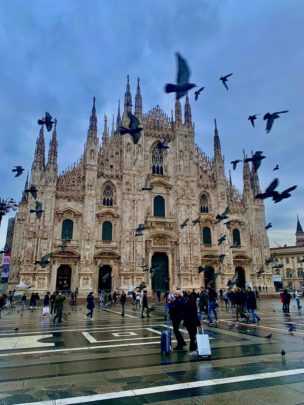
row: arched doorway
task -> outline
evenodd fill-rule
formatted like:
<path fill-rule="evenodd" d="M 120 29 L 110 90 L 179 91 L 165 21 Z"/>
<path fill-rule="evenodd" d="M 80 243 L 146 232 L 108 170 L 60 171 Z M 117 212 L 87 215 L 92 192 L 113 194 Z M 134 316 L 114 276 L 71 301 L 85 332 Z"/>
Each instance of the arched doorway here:
<path fill-rule="evenodd" d="M 207 270 L 205 271 L 204 272 L 204 279 L 205 287 L 206 289 L 209 283 L 210 283 L 212 288 L 215 288 L 214 271 L 213 267 L 209 266 L 207 266 Z"/>
<path fill-rule="evenodd" d="M 168 257 L 166 253 L 160 252 L 155 252 L 152 258 L 151 268 L 152 266 L 152 271 L 150 275 L 151 276 L 152 286 L 152 290 L 155 291 L 159 290 L 162 292 L 169 290 L 169 280 L 168 261 Z"/>
<path fill-rule="evenodd" d="M 56 286 L 56 290 L 65 291 L 70 291 L 71 289 L 71 277 L 72 271 L 70 266 L 68 265 L 60 265 L 57 271 Z"/>
<path fill-rule="evenodd" d="M 237 278 L 236 279 L 236 286 L 241 288 L 245 288 L 246 280 L 245 276 L 245 272 L 243 268 L 241 267 L 236 267 L 235 270 L 235 274 Z"/>
<path fill-rule="evenodd" d="M 100 292 L 103 290 L 109 293 L 112 291 L 112 271 L 111 266 L 107 265 L 103 265 L 99 270 L 99 277 L 98 288 L 98 292 Z"/>

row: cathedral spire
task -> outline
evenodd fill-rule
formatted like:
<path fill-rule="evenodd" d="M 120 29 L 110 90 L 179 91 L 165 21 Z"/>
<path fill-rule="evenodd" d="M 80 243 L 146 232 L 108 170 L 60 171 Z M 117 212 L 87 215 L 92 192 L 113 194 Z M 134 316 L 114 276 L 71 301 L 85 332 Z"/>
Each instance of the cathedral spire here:
<path fill-rule="evenodd" d="M 57 171 L 57 155 L 58 145 L 57 138 L 56 121 L 55 124 L 52 136 L 50 143 L 48 157 L 48 161 L 47 165 L 49 168 L 52 164 Z"/>
<path fill-rule="evenodd" d="M 303 230 L 301 224 L 299 220 L 299 216 L 297 214 L 297 222 L 296 233 L 303 233 Z"/>
<path fill-rule="evenodd" d="M 140 87 L 140 80 L 138 77 L 137 88 L 135 99 L 135 116 L 139 118 L 141 118 L 142 114 L 142 99 Z"/>
<path fill-rule="evenodd" d="M 185 119 L 185 125 L 189 127 L 192 126 L 192 117 L 191 108 L 188 95 L 186 96 L 185 109 L 184 113 Z"/>
<path fill-rule="evenodd" d="M 104 128 L 102 138 L 102 142 L 104 146 L 108 141 L 109 139 L 108 125 L 107 122 L 107 116 L 105 113 L 104 118 Z"/>
<path fill-rule="evenodd" d="M 114 134 L 115 129 L 114 118 L 114 114 L 112 114 L 112 123 L 111 132 L 111 136 L 115 135 Z"/>
<path fill-rule="evenodd" d="M 127 75 L 127 81 L 125 94 L 124 99 L 124 113 L 127 114 L 128 112 L 132 112 L 132 98 L 130 88 L 129 79 L 129 75 Z"/>
<path fill-rule="evenodd" d="M 253 191 L 254 195 L 255 195 L 262 192 L 261 191 L 259 181 L 258 171 L 253 168 L 255 167 L 252 167 L 251 178 L 251 184 Z"/>
<path fill-rule="evenodd" d="M 32 168 L 32 169 L 36 168 L 40 169 L 44 169 L 45 167 L 45 149 L 44 130 L 43 125 L 41 125 L 39 134 L 38 138 L 36 142 L 36 146 Z"/>
<path fill-rule="evenodd" d="M 297 214 L 297 219 L 296 236 L 296 246 L 304 246 L 304 234 L 299 218 Z"/>
<path fill-rule="evenodd" d="M 122 122 L 120 112 L 120 100 L 118 100 L 118 111 L 116 121 L 116 131 L 120 131 L 119 130 L 122 125 Z"/>
<path fill-rule="evenodd" d="M 97 140 L 97 119 L 95 101 L 95 97 L 93 97 L 93 102 L 92 111 L 90 116 L 88 133 L 87 138 L 88 139 L 92 139 Z"/>
<path fill-rule="evenodd" d="M 243 161 L 244 161 L 243 165 L 243 191 L 244 195 L 248 196 L 251 190 L 251 176 L 249 164 L 248 162 L 244 162 L 247 157 L 244 150 L 243 151 L 244 158 Z"/>
<path fill-rule="evenodd" d="M 218 132 L 216 119 L 214 119 L 215 126 L 214 133 L 214 154 L 215 156 L 220 155 L 221 157 L 221 146 L 219 137 Z"/>
<path fill-rule="evenodd" d="M 181 104 L 179 100 L 176 100 L 175 103 L 175 123 L 177 127 L 181 126 L 182 122 L 182 113 Z"/>

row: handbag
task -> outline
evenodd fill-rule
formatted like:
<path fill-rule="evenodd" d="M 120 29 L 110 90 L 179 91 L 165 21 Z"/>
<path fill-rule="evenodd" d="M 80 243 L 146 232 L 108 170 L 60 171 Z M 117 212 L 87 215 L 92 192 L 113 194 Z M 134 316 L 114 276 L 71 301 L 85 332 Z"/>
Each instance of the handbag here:
<path fill-rule="evenodd" d="M 43 316 L 45 316 L 49 315 L 50 311 L 48 306 L 44 306 L 46 307 L 43 307 Z"/>

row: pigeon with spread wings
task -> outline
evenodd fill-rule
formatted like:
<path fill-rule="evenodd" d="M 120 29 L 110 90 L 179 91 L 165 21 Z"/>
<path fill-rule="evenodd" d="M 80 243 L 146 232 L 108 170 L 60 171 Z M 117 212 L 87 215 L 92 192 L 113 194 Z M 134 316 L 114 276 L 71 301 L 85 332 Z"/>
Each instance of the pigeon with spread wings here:
<path fill-rule="evenodd" d="M 129 126 L 128 128 L 124 127 L 121 127 L 120 130 L 120 135 L 130 134 L 133 140 L 133 144 L 137 144 L 140 138 L 141 134 L 141 132 L 143 129 L 137 117 L 130 112 L 128 112 L 128 116 L 130 120 Z"/>
<path fill-rule="evenodd" d="M 176 100 L 178 100 L 188 93 L 186 92 L 196 86 L 195 84 L 191 83 L 189 83 L 189 80 L 191 72 L 189 67 L 185 59 L 178 53 L 176 53 L 177 61 L 177 75 L 176 84 L 166 84 L 165 87 L 165 92 L 168 93 L 175 92 L 176 94 Z"/>
<path fill-rule="evenodd" d="M 37 218 L 40 219 L 44 210 L 42 210 L 42 203 L 41 203 L 38 201 L 36 201 L 35 204 L 35 209 L 30 209 L 30 213 L 36 213 Z"/>

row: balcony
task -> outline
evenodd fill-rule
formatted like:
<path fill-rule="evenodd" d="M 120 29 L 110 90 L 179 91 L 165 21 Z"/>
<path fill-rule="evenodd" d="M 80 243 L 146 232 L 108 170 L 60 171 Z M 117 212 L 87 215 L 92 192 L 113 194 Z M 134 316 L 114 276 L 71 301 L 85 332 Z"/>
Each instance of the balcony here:
<path fill-rule="evenodd" d="M 173 230 L 173 229 L 175 225 L 176 221 L 174 218 L 170 217 L 161 217 L 147 216 L 145 222 L 146 227 L 149 228 L 157 228 L 161 227 L 161 228 L 169 230 Z"/>

